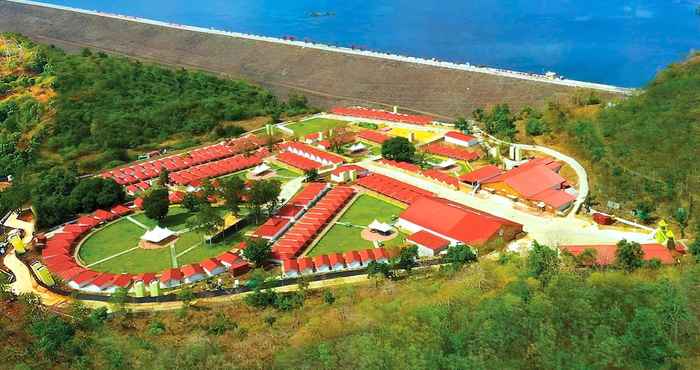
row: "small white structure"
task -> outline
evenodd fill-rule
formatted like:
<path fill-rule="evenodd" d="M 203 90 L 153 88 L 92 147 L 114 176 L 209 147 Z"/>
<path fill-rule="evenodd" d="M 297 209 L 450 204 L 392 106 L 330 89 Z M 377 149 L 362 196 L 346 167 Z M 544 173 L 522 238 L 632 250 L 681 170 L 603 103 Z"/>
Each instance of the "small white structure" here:
<path fill-rule="evenodd" d="M 452 167 L 456 165 L 457 163 L 455 160 L 451 159 L 446 159 L 436 165 L 437 168 L 444 170 Z"/>
<path fill-rule="evenodd" d="M 355 153 L 363 151 L 368 147 L 366 145 L 360 142 L 358 142 L 349 147 L 348 149 L 350 152 L 351 153 Z"/>
<path fill-rule="evenodd" d="M 456 145 L 466 147 L 470 147 L 478 145 L 478 139 L 473 136 L 461 133 L 461 132 L 452 131 L 447 133 L 444 137 L 445 142 Z"/>
<path fill-rule="evenodd" d="M 261 164 L 255 167 L 251 170 L 252 175 L 258 177 L 256 176 L 260 176 L 265 173 L 271 170 L 271 167 L 268 165 L 264 163 Z"/>
<path fill-rule="evenodd" d="M 153 243 L 159 243 L 176 234 L 172 231 L 166 228 L 162 228 L 157 225 L 155 228 L 146 232 L 141 238 L 141 240 Z"/>
<path fill-rule="evenodd" d="M 379 222 L 379 221 L 375 219 L 371 224 L 367 226 L 370 230 L 378 232 L 383 235 L 390 235 L 392 232 L 392 226 L 385 223 Z"/>

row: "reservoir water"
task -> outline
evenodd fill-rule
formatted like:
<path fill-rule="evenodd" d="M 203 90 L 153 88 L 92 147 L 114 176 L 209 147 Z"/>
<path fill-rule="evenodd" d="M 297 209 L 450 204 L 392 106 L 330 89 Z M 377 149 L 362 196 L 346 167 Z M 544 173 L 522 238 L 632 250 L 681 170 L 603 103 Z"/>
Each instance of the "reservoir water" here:
<path fill-rule="evenodd" d="M 667 64 L 684 59 L 693 50 L 700 50 L 700 16 L 697 12 L 700 0 L 446 0 L 438 1 L 416 0 L 315 0 L 109 0 L 47 0 L 43 2 L 98 11 L 128 15 L 182 24 L 277 37 L 290 37 L 335 45 L 350 46 L 414 56 L 539 73 L 553 71 L 568 78 L 631 87 L 642 86 Z"/>

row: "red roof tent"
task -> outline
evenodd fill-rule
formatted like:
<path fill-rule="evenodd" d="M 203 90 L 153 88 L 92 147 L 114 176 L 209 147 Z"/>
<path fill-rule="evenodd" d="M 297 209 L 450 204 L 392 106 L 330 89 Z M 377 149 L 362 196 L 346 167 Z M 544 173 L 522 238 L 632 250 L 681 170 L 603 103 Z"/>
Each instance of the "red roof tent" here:
<path fill-rule="evenodd" d="M 341 253 L 332 253 L 328 255 L 328 260 L 331 267 L 333 267 L 339 264 L 344 265 L 345 261 Z"/>
<path fill-rule="evenodd" d="M 101 222 L 105 222 L 113 220 L 116 216 L 116 215 L 108 211 L 102 209 L 98 209 L 93 213 L 93 217 L 98 218 Z"/>
<path fill-rule="evenodd" d="M 313 257 L 314 266 L 315 266 L 317 270 L 320 268 L 324 266 L 331 267 L 330 261 L 327 255 L 321 255 Z"/>
<path fill-rule="evenodd" d="M 301 258 L 297 259 L 297 263 L 299 268 L 299 271 L 303 272 L 305 270 L 309 269 L 313 270 L 314 266 L 313 260 L 309 257 L 303 257 L 305 258 Z"/>
<path fill-rule="evenodd" d="M 134 205 L 140 209 L 143 209 L 143 202 L 144 202 L 143 198 L 139 198 L 141 197 L 134 199 Z"/>
<path fill-rule="evenodd" d="M 89 270 L 85 270 L 70 279 L 70 281 L 75 282 L 78 286 L 82 287 L 86 285 L 96 279 L 100 274 L 96 272 Z"/>
<path fill-rule="evenodd" d="M 116 279 L 116 275 L 108 273 L 102 273 L 91 282 L 90 284 L 99 287 L 100 289 L 104 289 L 109 287 L 113 285 L 113 281 Z"/>
<path fill-rule="evenodd" d="M 358 254 L 363 265 L 367 265 L 370 262 L 375 260 L 375 257 L 372 249 L 367 249 L 365 250 L 359 251 Z"/>
<path fill-rule="evenodd" d="M 143 274 L 134 275 L 132 278 L 134 282 L 141 281 L 146 285 L 155 280 L 156 280 L 156 276 L 155 273 L 141 273 Z"/>
<path fill-rule="evenodd" d="M 448 247 L 450 243 L 450 241 L 424 230 L 422 230 L 410 235 L 407 240 L 432 250 L 435 251 L 440 251 Z"/>
<path fill-rule="evenodd" d="M 113 282 L 112 282 L 114 286 L 121 288 L 127 288 L 131 285 L 133 276 L 130 274 L 121 274 L 117 276 L 116 277 Z"/>
<path fill-rule="evenodd" d="M 81 267 L 77 266 L 66 270 L 51 271 L 53 272 L 60 278 L 64 281 L 70 281 L 87 270 Z"/>
<path fill-rule="evenodd" d="M 131 213 L 131 210 L 127 207 L 123 205 L 115 205 L 110 211 L 120 217 L 128 214 Z"/>
<path fill-rule="evenodd" d="M 201 264 L 192 264 L 184 266 L 180 269 L 183 275 L 187 278 L 194 276 L 198 274 L 204 274 L 204 271 L 200 265 Z"/>
<path fill-rule="evenodd" d="M 278 154 L 276 158 L 279 161 L 288 165 L 302 170 L 307 171 L 315 169 L 319 169 L 324 166 L 320 163 L 301 156 L 291 152 L 283 152 Z"/>
<path fill-rule="evenodd" d="M 339 107 L 331 109 L 331 113 L 339 115 L 381 120 L 387 121 L 407 123 L 419 125 L 426 125 L 430 124 L 435 120 L 431 117 L 422 115 L 418 115 L 395 113 L 382 110 L 359 107 Z"/>
<path fill-rule="evenodd" d="M 602 266 L 606 266 L 614 264 L 616 260 L 617 245 L 613 244 L 608 245 L 578 245 L 560 246 L 559 248 L 572 254 L 577 257 L 587 249 L 592 249 L 596 251 L 596 264 Z M 673 264 L 677 262 L 672 252 L 666 246 L 659 244 L 642 244 L 641 247 L 643 254 L 643 259 L 647 261 L 654 259 L 659 259 L 662 264 Z"/>
<path fill-rule="evenodd" d="M 391 137 L 382 133 L 376 131 L 370 130 L 365 130 L 357 134 L 357 138 L 366 140 L 374 143 L 381 144 L 390 139 L 391 139 Z"/>
<path fill-rule="evenodd" d="M 71 224 L 67 225 L 65 225 L 62 230 L 65 232 L 70 233 L 77 235 L 81 235 L 90 230 L 90 227 L 85 225 Z"/>
<path fill-rule="evenodd" d="M 77 223 L 81 225 L 85 225 L 91 227 L 91 228 L 96 226 L 99 225 L 100 221 L 99 221 L 93 217 L 89 216 L 83 216 L 78 219 Z"/>
<path fill-rule="evenodd" d="M 351 264 L 354 262 L 361 262 L 362 260 L 360 257 L 359 253 L 356 251 L 349 251 L 342 254 L 344 260 L 347 264 Z"/>
<path fill-rule="evenodd" d="M 290 220 L 286 218 L 275 216 L 273 216 L 264 223 L 254 231 L 252 235 L 257 237 L 266 238 L 273 238 L 276 234 L 290 223 Z"/>
<path fill-rule="evenodd" d="M 210 273 L 218 268 L 223 267 L 223 265 L 218 259 L 210 258 L 201 262 L 200 265 L 207 273 Z"/>
<path fill-rule="evenodd" d="M 517 232 L 522 231 L 523 226 L 517 223 L 440 198 L 430 197 L 421 197 L 414 202 L 401 214 L 400 218 L 433 232 L 469 245 L 482 245 L 490 240 L 505 228 L 510 228 Z"/>
<path fill-rule="evenodd" d="M 292 259 L 284 259 L 282 265 L 284 273 L 285 272 L 291 272 L 289 271 L 299 272 L 299 266 L 296 260 Z"/>
<path fill-rule="evenodd" d="M 481 183 L 485 182 L 498 176 L 505 172 L 493 164 L 485 166 L 460 176 L 460 181 L 472 184 Z"/>
<path fill-rule="evenodd" d="M 344 165 L 337 168 L 331 172 L 332 175 L 336 175 L 336 176 L 340 175 L 345 172 L 351 171 L 355 171 L 358 175 L 362 173 L 368 172 L 368 170 L 363 167 L 356 165 Z"/>
<path fill-rule="evenodd" d="M 459 160 L 470 161 L 477 160 L 482 155 L 477 151 L 470 151 L 458 148 L 449 147 L 438 143 L 434 143 L 421 147 L 422 151 L 440 156 L 447 157 Z"/>
<path fill-rule="evenodd" d="M 428 170 L 422 171 L 422 175 L 428 177 L 432 178 L 436 180 L 449 185 L 456 188 L 459 188 L 459 181 L 457 177 L 447 174 L 435 169 Z"/>
<path fill-rule="evenodd" d="M 284 150 L 292 149 L 314 156 L 335 164 L 339 164 L 344 163 L 345 160 L 341 157 L 337 155 L 333 154 L 299 142 L 286 142 L 279 146 Z"/>
<path fill-rule="evenodd" d="M 449 137 L 458 140 L 466 142 L 470 142 L 471 141 L 476 140 L 476 137 L 459 132 L 455 131 L 451 131 L 446 134 L 445 133 L 445 137 Z"/>
<path fill-rule="evenodd" d="M 179 269 L 173 268 L 171 268 L 166 270 L 162 273 L 160 278 L 160 282 L 166 283 L 171 280 L 182 280 L 183 276 L 183 274 Z"/>
<path fill-rule="evenodd" d="M 241 258 L 238 255 L 231 252 L 225 252 L 217 257 L 217 258 L 220 262 L 225 263 L 229 265 L 232 265 Z"/>

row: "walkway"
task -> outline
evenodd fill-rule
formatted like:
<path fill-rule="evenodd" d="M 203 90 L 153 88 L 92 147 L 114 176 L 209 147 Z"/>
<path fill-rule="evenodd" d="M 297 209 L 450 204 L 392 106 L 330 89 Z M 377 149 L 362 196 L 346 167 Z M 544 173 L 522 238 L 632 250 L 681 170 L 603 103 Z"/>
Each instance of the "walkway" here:
<path fill-rule="evenodd" d="M 128 253 L 135 250 L 141 248 L 138 246 L 131 248 L 115 254 L 113 255 L 97 261 L 85 266 L 85 267 L 89 268 L 95 265 L 108 261 L 112 259 Z"/>
<path fill-rule="evenodd" d="M 13 293 L 17 295 L 28 293 L 35 293 L 41 300 L 42 304 L 49 306 L 54 306 L 63 304 L 69 301 L 69 298 L 51 292 L 37 284 L 34 280 L 28 267 L 16 257 L 13 249 L 3 259 L 4 265 L 15 275 L 16 280 L 11 286 Z"/>
<path fill-rule="evenodd" d="M 150 230 L 149 227 L 138 221 L 131 216 L 126 216 L 126 219 L 140 227 L 144 229 L 145 230 Z"/>

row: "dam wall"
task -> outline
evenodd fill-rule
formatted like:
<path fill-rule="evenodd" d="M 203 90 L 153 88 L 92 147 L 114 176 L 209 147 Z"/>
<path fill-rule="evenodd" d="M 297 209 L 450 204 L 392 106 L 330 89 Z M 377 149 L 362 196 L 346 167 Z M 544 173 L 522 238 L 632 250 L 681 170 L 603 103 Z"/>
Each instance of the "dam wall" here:
<path fill-rule="evenodd" d="M 399 106 L 402 110 L 448 117 L 467 115 L 476 108 L 505 102 L 517 109 L 527 105 L 540 106 L 549 98 L 567 95 L 579 88 L 595 89 L 603 96 L 626 95 L 630 90 L 607 85 L 560 79 L 551 79 L 538 75 L 366 51 L 180 25 L 144 19 L 68 8 L 26 1 L 0 0 L 0 32 L 19 32 L 38 42 L 56 45 L 70 51 L 89 48 L 171 66 L 198 69 L 228 77 L 243 79 L 265 86 L 284 99 L 290 92 L 303 93 L 314 104 L 323 108 L 339 105 L 357 104 L 380 107 Z"/>

